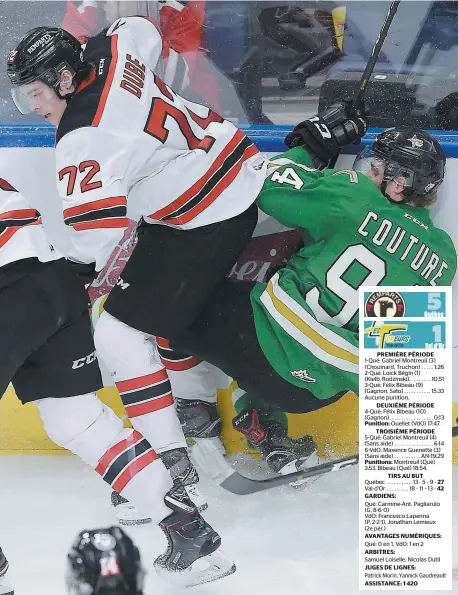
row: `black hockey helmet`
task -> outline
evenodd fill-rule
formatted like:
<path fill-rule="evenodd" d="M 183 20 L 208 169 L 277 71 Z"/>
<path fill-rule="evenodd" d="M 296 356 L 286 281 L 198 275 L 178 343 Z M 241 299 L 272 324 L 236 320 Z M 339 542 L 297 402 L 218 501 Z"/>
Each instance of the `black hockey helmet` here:
<path fill-rule="evenodd" d="M 385 165 L 382 192 L 388 181 L 402 178 L 404 189 L 404 202 L 411 202 L 435 191 L 444 179 L 446 159 L 445 155 L 439 142 L 427 132 L 413 128 L 396 128 L 386 130 L 378 135 L 372 147 L 364 149 L 355 162 L 354 170 L 363 171 L 358 163 L 362 158 L 375 157 L 383 161 Z"/>
<path fill-rule="evenodd" d="M 24 85 L 40 80 L 50 87 L 62 98 L 59 92 L 60 76 L 63 70 L 67 69 L 76 74 L 83 68 L 82 49 L 80 42 L 68 32 L 62 29 L 54 27 L 37 27 L 28 32 L 23 38 L 15 49 L 10 52 L 7 59 L 7 74 L 13 87 Z"/>
<path fill-rule="evenodd" d="M 139 550 L 128 535 L 120 527 L 110 527 L 108 528 L 82 531 L 76 538 L 67 556 L 68 565 L 66 578 L 67 590 L 68 595 L 143 595 L 144 572 L 142 568 Z"/>

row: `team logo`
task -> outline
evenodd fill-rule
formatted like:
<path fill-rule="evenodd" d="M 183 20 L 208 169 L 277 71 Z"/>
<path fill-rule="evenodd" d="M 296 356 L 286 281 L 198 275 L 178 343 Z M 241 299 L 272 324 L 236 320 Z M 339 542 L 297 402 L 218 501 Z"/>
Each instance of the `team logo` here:
<path fill-rule="evenodd" d="M 403 317 L 405 314 L 405 303 L 403 298 L 399 293 L 393 292 L 375 292 L 370 294 L 365 303 L 365 315 L 370 318 L 383 317 L 381 318 L 392 317 Z"/>
<path fill-rule="evenodd" d="M 414 134 L 412 138 L 406 139 L 412 144 L 412 148 L 422 148 L 424 144 L 424 141 L 416 136 L 416 134 Z"/>
<path fill-rule="evenodd" d="M 402 334 L 396 334 L 399 332 L 405 333 L 408 329 L 408 324 L 377 324 L 377 323 L 372 326 L 365 328 L 364 331 L 369 337 L 373 337 L 378 348 L 393 347 L 391 348 L 401 347 L 410 342 L 410 335 Z"/>
<path fill-rule="evenodd" d="M 291 375 L 295 378 L 304 382 L 309 382 L 313 383 L 316 382 L 316 379 L 308 375 L 307 371 L 305 370 L 293 370 L 292 372 L 291 370 Z"/>

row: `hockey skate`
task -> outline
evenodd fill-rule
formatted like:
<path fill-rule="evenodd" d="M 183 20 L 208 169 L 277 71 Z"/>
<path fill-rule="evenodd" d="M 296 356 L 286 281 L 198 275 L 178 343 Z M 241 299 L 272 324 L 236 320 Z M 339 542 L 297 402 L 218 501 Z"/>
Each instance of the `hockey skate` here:
<path fill-rule="evenodd" d="M 0 547 L 0 595 L 14 595 L 14 590 L 11 584 L 6 577 L 6 573 L 8 569 L 8 563 Z"/>
<path fill-rule="evenodd" d="M 166 494 L 164 499 L 167 506 L 172 510 L 172 514 L 164 519 L 159 525 L 166 536 L 168 543 L 167 550 L 155 560 L 154 567 L 157 572 L 180 587 L 190 587 L 220 579 L 235 572 L 236 568 L 234 563 L 217 551 L 221 543 L 221 539 L 217 532 L 203 519 L 189 498 L 183 486 L 178 483 Z"/>
<path fill-rule="evenodd" d="M 128 526 L 145 524 L 150 523 L 152 519 L 146 516 L 142 515 L 138 509 L 125 498 L 117 492 L 113 490 L 111 496 L 111 504 L 115 509 L 117 519 L 120 525 Z"/>
<path fill-rule="evenodd" d="M 219 438 L 221 430 L 221 421 L 217 409 L 216 403 L 209 402 L 201 400 L 191 400 L 175 398 L 177 412 L 184 434 L 187 439 L 204 438 Z"/>
<path fill-rule="evenodd" d="M 220 435 L 222 427 L 221 420 L 217 408 L 216 403 L 199 400 L 176 399 L 177 413 L 185 436 L 189 447 L 189 453 L 192 460 L 200 470 L 204 471 L 208 476 L 213 478 L 217 476 L 219 467 L 217 464 L 218 459 L 225 457 L 226 453 L 225 449 L 220 439 Z"/>
<path fill-rule="evenodd" d="M 259 415 L 256 409 L 242 411 L 233 420 L 233 427 L 244 435 L 251 444 L 258 449 L 270 470 L 277 474 L 286 475 L 293 472 L 302 470 L 311 465 L 315 465 L 319 463 L 316 453 L 316 446 L 309 435 L 296 440 L 289 437 L 285 428 L 276 420 L 266 421 L 262 426 L 259 420 Z M 308 484 L 310 480 L 303 480 L 289 484 L 296 488 Z"/>
<path fill-rule="evenodd" d="M 174 482 L 182 484 L 185 488 L 188 495 L 199 511 L 204 510 L 208 508 L 208 504 L 197 487 L 199 477 L 196 470 L 189 460 L 185 449 L 174 449 L 160 454 L 162 460 L 169 471 Z M 140 513 L 137 508 L 126 499 L 115 491 L 113 491 L 111 497 L 112 506 L 116 508 L 116 515 L 119 523 L 124 526 L 145 524 L 151 522 L 151 518 L 145 516 Z"/>

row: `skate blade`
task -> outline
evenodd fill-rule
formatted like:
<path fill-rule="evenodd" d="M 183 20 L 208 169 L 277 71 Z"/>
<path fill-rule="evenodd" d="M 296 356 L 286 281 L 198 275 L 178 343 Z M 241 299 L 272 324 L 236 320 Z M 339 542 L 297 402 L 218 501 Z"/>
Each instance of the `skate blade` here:
<path fill-rule="evenodd" d="M 217 551 L 195 561 L 190 567 L 183 571 L 170 571 L 155 563 L 154 566 L 157 573 L 163 578 L 174 585 L 181 588 L 188 588 L 215 581 L 230 575 L 236 571 L 236 565 Z"/>
<path fill-rule="evenodd" d="M 125 526 L 131 526 L 147 524 L 152 523 L 152 518 L 142 516 L 137 509 L 131 505 L 122 504 L 115 507 L 116 513 L 116 517 L 119 524 Z"/>
<path fill-rule="evenodd" d="M 296 469 L 299 470 L 304 470 L 310 467 L 318 465 L 322 462 L 316 451 L 312 454 Z M 306 489 L 319 480 L 319 477 L 313 477 L 311 478 L 297 481 L 289 484 L 293 489 L 299 490 Z"/>
<path fill-rule="evenodd" d="M 147 518 L 143 519 L 118 519 L 118 523 L 121 525 L 126 526 L 137 526 L 151 523 L 153 519 Z"/>

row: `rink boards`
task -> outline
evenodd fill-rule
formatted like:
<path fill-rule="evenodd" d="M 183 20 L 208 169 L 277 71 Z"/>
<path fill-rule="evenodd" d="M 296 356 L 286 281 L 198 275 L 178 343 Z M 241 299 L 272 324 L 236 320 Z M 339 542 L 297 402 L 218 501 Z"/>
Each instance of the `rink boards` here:
<path fill-rule="evenodd" d="M 54 177 L 54 136 L 52 126 L 10 125 L 0 127 L 0 176 L 5 178 L 28 198 L 29 202 L 41 212 L 49 235 L 56 247 L 65 250 L 65 230 L 61 215 Z M 322 454 L 327 450 L 342 456 L 354 454 L 357 450 L 358 431 L 356 422 L 358 407 L 357 398 L 352 394 L 347 394 L 334 405 L 304 416 L 294 415 L 289 416 L 290 434 L 294 437 L 306 434 L 313 436 Z M 0 403 L 0 452 L 34 453 L 65 453 L 48 440 L 43 432 L 36 407 L 32 404 L 22 407 L 10 388 Z M 446 230 L 458 247 L 458 209 L 456 191 L 458 184 L 458 134 L 437 135 L 448 157 L 446 182 L 442 185 L 438 202 L 433 208 L 433 218 L 438 226 Z M 290 233 L 273 221 L 264 217 L 260 221 L 256 232 L 258 245 L 262 239 L 262 255 L 257 248 L 252 261 L 237 269 L 242 277 L 256 276 L 271 258 L 271 247 L 280 234 Z M 246 445 L 244 438 L 232 431 L 231 420 L 235 413 L 232 405 L 231 387 L 222 386 L 219 395 L 219 404 L 223 422 L 223 438 L 229 453 L 245 449 Z M 263 153 L 278 154 L 286 149 L 282 141 L 290 127 L 267 127 L 256 126 L 245 129 Z M 107 387 L 100 392 L 101 398 L 121 415 L 125 415 L 119 396 L 115 388 Z M 352 151 L 340 157 L 338 166 L 351 167 L 357 147 L 352 147 Z M 456 388 L 453 407 L 453 421 L 458 417 L 458 390 Z M 368 134 L 364 144 L 372 142 L 376 131 Z M 454 453 L 454 464 L 458 465 L 458 443 Z M 456 315 L 454 323 L 454 337 L 458 337 L 458 332 L 455 328 L 458 319 Z M 458 300 L 458 292 L 454 292 L 454 307 Z"/>

